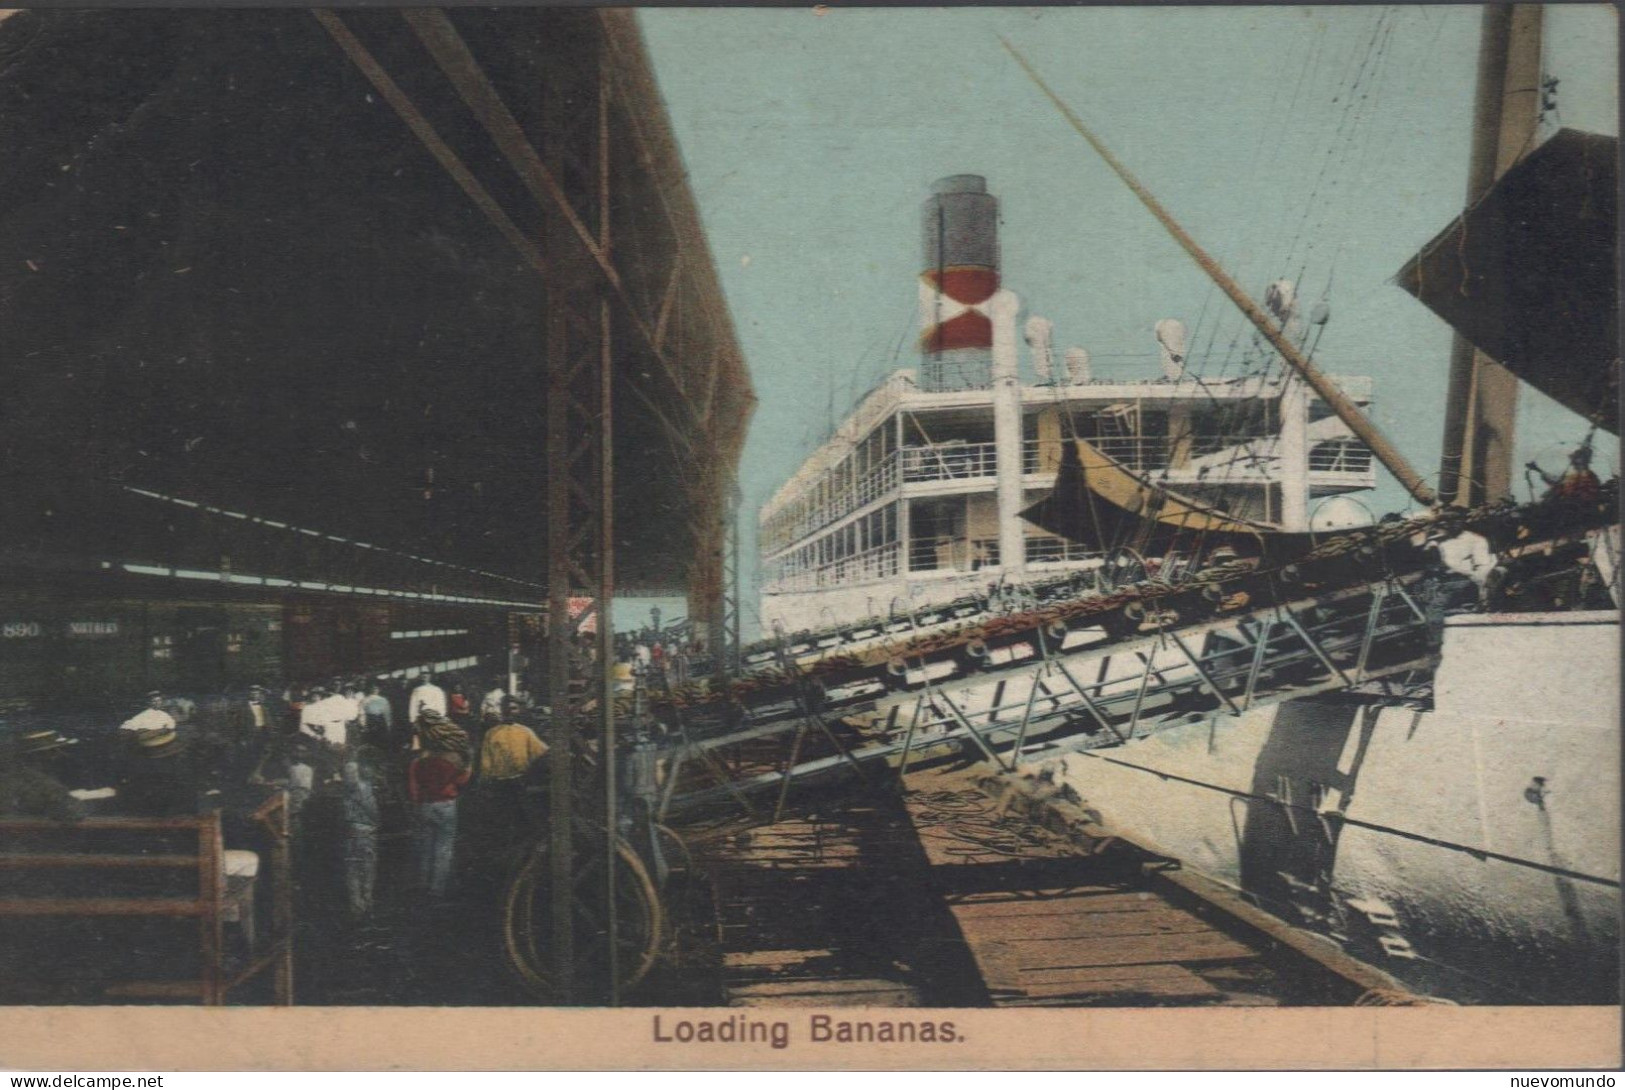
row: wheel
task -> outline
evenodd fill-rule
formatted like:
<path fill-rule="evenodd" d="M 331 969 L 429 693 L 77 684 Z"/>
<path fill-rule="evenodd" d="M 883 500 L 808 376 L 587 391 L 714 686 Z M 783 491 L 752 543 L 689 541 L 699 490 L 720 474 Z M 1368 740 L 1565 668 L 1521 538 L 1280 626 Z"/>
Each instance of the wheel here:
<path fill-rule="evenodd" d="M 666 904 L 676 906 L 674 915 L 687 919 L 689 903 L 696 893 L 693 883 L 694 866 L 692 853 L 683 838 L 676 831 L 665 825 L 654 822 L 652 835 L 661 856 L 665 877 L 662 892 Z M 666 926 L 661 955 L 674 960 L 683 957 L 683 939 L 680 926 Z"/>
<path fill-rule="evenodd" d="M 655 837 L 665 861 L 670 877 L 685 878 L 692 872 L 693 861 L 692 854 L 682 837 L 668 826 L 657 823 L 654 826 Z"/>
<path fill-rule="evenodd" d="M 505 890 L 503 939 L 508 960 L 528 991 L 543 1001 L 557 1002 L 559 993 L 547 946 L 552 932 L 552 861 L 546 840 L 536 842 Z M 578 848 L 573 875 L 574 1001 L 588 1004 L 608 1001 L 609 937 L 605 898 L 603 834 L 576 837 Z M 616 838 L 617 965 L 618 989 L 623 995 L 637 985 L 650 970 L 661 948 L 663 919 L 658 893 L 643 863 L 628 843 Z"/>

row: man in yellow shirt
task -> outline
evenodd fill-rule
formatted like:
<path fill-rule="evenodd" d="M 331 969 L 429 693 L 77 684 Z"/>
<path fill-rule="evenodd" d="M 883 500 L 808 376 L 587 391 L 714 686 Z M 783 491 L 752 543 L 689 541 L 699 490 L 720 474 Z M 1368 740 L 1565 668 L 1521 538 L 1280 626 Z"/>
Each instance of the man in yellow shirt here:
<path fill-rule="evenodd" d="M 519 702 L 510 696 L 503 701 L 501 722 L 486 732 L 480 751 L 479 770 L 481 783 L 492 784 L 521 780 L 546 753 L 548 748 L 529 727 L 518 722 Z"/>
<path fill-rule="evenodd" d="M 485 732 L 479 755 L 479 770 L 475 794 L 481 835 L 476 838 L 493 862 L 503 863 L 541 827 L 546 808 L 542 800 L 531 795 L 527 788 L 536 765 L 549 749 L 529 727 L 519 722 L 520 702 L 511 696 L 503 700 L 500 721 Z"/>

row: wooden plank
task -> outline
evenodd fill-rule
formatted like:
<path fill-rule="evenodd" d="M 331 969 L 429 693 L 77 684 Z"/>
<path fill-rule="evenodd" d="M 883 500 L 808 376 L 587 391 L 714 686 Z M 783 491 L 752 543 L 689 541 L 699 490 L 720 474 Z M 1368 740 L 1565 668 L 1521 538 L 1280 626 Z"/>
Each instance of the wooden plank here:
<path fill-rule="evenodd" d="M 1226 993 L 1224 998 L 1210 1005 L 1221 1007 L 1283 1007 L 1291 1004 L 1277 996 L 1252 993 Z"/>
<path fill-rule="evenodd" d="M 888 980 L 807 980 L 746 984 L 738 988 L 728 988 L 728 1006 L 747 1006 L 834 1007 L 920 1007 L 920 998 L 913 988 Z"/>
<path fill-rule="evenodd" d="M 729 1005 L 743 1007 L 800 1008 L 846 1007 L 861 1008 L 904 1008 L 920 1006 L 918 996 L 909 988 L 891 991 L 859 992 L 832 994 L 815 993 L 807 994 L 773 994 L 761 996 L 741 996 L 730 999 Z"/>
<path fill-rule="evenodd" d="M 1083 967 L 1168 963 L 1185 964 L 1253 958 L 1257 952 L 1215 931 L 1188 935 L 1112 937 L 1089 940 L 1063 940 L 1048 944 L 985 944 L 975 950 L 978 960 L 1001 961 L 1006 965 L 1019 964 L 1022 973 L 1055 975 Z M 1043 960 L 1039 962 L 1034 955 L 1041 952 Z"/>
<path fill-rule="evenodd" d="M 135 981 L 109 984 L 103 990 L 103 995 L 110 998 L 186 998 L 196 1000 L 202 996 L 205 987 L 200 980 L 186 981 Z"/>
<path fill-rule="evenodd" d="M 1141 911 L 1167 906 L 1165 902 L 1146 892 L 1124 892 L 1115 890 L 1107 892 L 1012 898 L 995 902 L 985 901 L 970 903 L 951 901 L 950 906 L 956 917 L 973 918 L 1000 918 L 1077 913 L 1082 912 Z"/>
<path fill-rule="evenodd" d="M 730 992 L 755 995 L 778 994 L 836 994 L 846 992 L 871 992 L 909 990 L 906 986 L 893 981 L 870 978 L 855 978 L 839 979 L 825 978 L 800 981 L 776 982 L 760 982 L 735 989 L 729 988 Z"/>
<path fill-rule="evenodd" d="M 732 988 L 746 984 L 763 984 L 775 981 L 806 980 L 841 980 L 833 965 L 820 965 L 816 962 L 787 962 L 782 965 L 753 965 L 728 971 L 728 986 Z"/>
<path fill-rule="evenodd" d="M 1192 919 L 1204 922 L 1191 912 L 1157 901 L 1150 902 L 1109 904 L 1094 909 L 1080 910 L 1075 902 L 1047 902 L 1052 908 L 1048 910 L 995 915 L 953 913 L 962 930 L 991 930 L 1002 935 L 1026 933 L 1060 935 L 1077 921 L 1100 920 L 1104 928 L 1142 926 L 1151 927 L 1158 923 Z"/>
<path fill-rule="evenodd" d="M 1152 880 L 1199 898 L 1272 941 L 1295 952 L 1349 984 L 1351 990 L 1386 990 L 1409 992 L 1409 988 L 1395 978 L 1350 956 L 1330 940 L 1292 926 L 1249 903 L 1234 891 L 1212 880 L 1188 871 L 1158 872 Z"/>
<path fill-rule="evenodd" d="M 787 965 L 804 962 L 816 958 L 826 958 L 831 956 L 831 951 L 824 949 L 819 950 L 759 950 L 726 952 L 723 957 L 724 968 L 736 968 L 782 964 Z"/>
<path fill-rule="evenodd" d="M 1130 996 L 1149 996 L 1164 1000 L 1211 1001 L 1223 997 L 1226 993 L 1188 969 L 1176 966 L 1158 966 L 1163 972 L 1146 974 L 1141 967 L 1133 967 L 1136 975 L 1121 975 L 1117 977 L 1057 980 L 1031 983 L 1023 987 L 1021 996 L 1001 997 L 1001 1005 L 1019 1005 L 1021 1000 L 1090 999 L 1108 998 L 1120 1001 Z"/>
<path fill-rule="evenodd" d="M 1192 963 L 1252 956 L 1252 951 L 1210 931 L 1168 936 L 1123 936 L 1092 939 L 1066 939 L 1031 942 L 991 939 L 972 943 L 972 953 L 989 983 L 1031 982 L 1040 973 L 1044 980 L 1085 978 L 1090 970 L 1105 967 L 1127 967 L 1138 973 L 1153 965 L 1179 966 Z"/>
<path fill-rule="evenodd" d="M 0 917 L 78 916 L 83 917 L 117 916 L 200 917 L 208 912 L 209 904 L 205 901 L 183 898 L 125 899 L 95 898 L 70 898 L 54 899 L 27 899 L 0 900 Z"/>
<path fill-rule="evenodd" d="M 859 852 L 798 852 L 779 850 L 772 853 L 761 853 L 742 856 L 737 862 L 737 870 L 757 870 L 780 869 L 787 867 L 808 868 L 848 867 L 867 861 L 868 857 Z"/>
<path fill-rule="evenodd" d="M 1119 894 L 1136 894 L 1144 891 L 1121 883 L 1111 884 L 1079 883 L 1074 885 L 1041 887 L 1022 886 L 1017 882 L 1011 882 L 1002 889 L 955 894 L 951 896 L 957 902 L 967 904 L 997 904 L 1011 901 L 1053 899 L 1068 896 Z"/>
<path fill-rule="evenodd" d="M 1103 937 L 1213 932 L 1213 926 L 1191 914 L 1177 910 L 1151 910 L 1140 912 L 1119 912 L 1067 915 L 1049 915 L 1014 919 L 980 920 L 974 928 L 961 927 L 969 940 L 973 931 L 1010 942 L 1045 942 L 1069 939 L 1090 939 Z"/>
<path fill-rule="evenodd" d="M 1049 975 L 1043 982 L 1028 981 L 1023 990 L 1053 985 L 1075 985 L 1081 987 L 1110 984 L 1123 981 L 1181 981 L 1195 975 L 1192 970 L 1180 965 L 1168 963 L 1082 967 Z"/>
<path fill-rule="evenodd" d="M 1146 999 L 1158 1000 L 1157 1005 L 1214 1005 L 1223 1001 L 1227 995 L 1193 975 L 1189 984 L 1163 981 L 1119 982 L 1078 989 L 1070 985 L 1031 990 L 1024 996 L 1001 997 L 994 1002 L 997 1007 L 1054 1007 L 1076 1005 L 1109 1005 L 1144 1006 Z"/>
<path fill-rule="evenodd" d="M 291 947 L 288 939 L 284 938 L 275 941 L 270 948 L 261 954 L 259 958 L 244 968 L 223 985 L 224 993 L 230 992 L 265 970 L 271 968 L 283 959 L 291 955 Z"/>
<path fill-rule="evenodd" d="M 768 851 L 742 853 L 731 865 L 744 869 L 762 869 L 768 867 L 790 865 L 796 866 L 847 865 L 866 858 L 866 854 L 853 850 L 798 850 L 783 848 L 776 848 Z"/>
<path fill-rule="evenodd" d="M 763 843 L 742 846 L 727 859 L 728 865 L 748 865 L 751 860 L 784 856 L 812 856 L 827 855 L 854 856 L 862 854 L 858 846 L 850 843 L 825 841 L 821 843 L 810 841 Z"/>
<path fill-rule="evenodd" d="M 32 818 L 0 818 L 0 831 L 55 831 L 68 833 L 80 832 L 147 830 L 186 830 L 199 828 L 213 820 L 213 815 L 192 817 L 147 818 L 127 817 L 87 818 L 68 823 L 48 819 Z"/>
<path fill-rule="evenodd" d="M 0 869 L 105 867 L 128 868 L 196 868 L 200 862 L 199 857 L 186 855 L 99 854 L 95 853 L 67 854 L 25 853 L 0 853 Z"/>

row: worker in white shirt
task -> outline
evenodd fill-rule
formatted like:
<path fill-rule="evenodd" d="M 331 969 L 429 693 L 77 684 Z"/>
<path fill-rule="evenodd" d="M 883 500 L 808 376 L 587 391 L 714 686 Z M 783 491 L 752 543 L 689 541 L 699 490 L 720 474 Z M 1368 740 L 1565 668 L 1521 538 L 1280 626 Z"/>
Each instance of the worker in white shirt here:
<path fill-rule="evenodd" d="M 335 685 L 335 692 L 343 703 L 340 710 L 347 714 L 347 722 L 359 727 L 362 720 L 363 710 L 362 704 L 365 695 L 362 687 L 353 681 L 347 681 L 340 685 Z"/>
<path fill-rule="evenodd" d="M 420 677 L 417 687 L 413 689 L 409 697 L 408 718 L 413 727 L 419 726 L 424 710 L 431 710 L 444 716 L 447 709 L 447 700 L 445 691 L 434 684 L 432 676 L 426 673 Z"/>
<path fill-rule="evenodd" d="M 1480 589 L 1484 588 L 1498 560 L 1487 539 L 1478 533 L 1462 530 L 1452 536 L 1438 542 L 1437 547 L 1441 561 L 1452 571 L 1471 579 Z"/>
<path fill-rule="evenodd" d="M 482 720 L 493 723 L 502 721 L 507 694 L 501 678 L 493 678 L 492 687 L 482 698 L 480 711 Z"/>
<path fill-rule="evenodd" d="M 316 688 L 311 694 L 317 698 L 306 704 L 300 714 L 300 733 L 324 742 L 336 749 L 342 749 L 347 745 L 349 728 L 359 716 L 359 706 L 341 694 L 330 693 L 324 688 Z"/>
<path fill-rule="evenodd" d="M 163 693 L 155 689 L 147 694 L 147 708 L 122 723 L 119 729 L 124 731 L 143 732 L 175 728 L 176 724 L 175 719 L 167 712 L 163 710 Z"/>

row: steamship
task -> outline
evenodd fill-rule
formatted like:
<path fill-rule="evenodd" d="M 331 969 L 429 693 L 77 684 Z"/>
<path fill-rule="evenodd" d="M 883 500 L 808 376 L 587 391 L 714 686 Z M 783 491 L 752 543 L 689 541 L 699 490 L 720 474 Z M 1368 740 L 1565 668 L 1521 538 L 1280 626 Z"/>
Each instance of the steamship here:
<path fill-rule="evenodd" d="M 1097 379 L 1085 348 L 1068 348 L 1056 362 L 1051 322 L 1037 315 L 1021 318 L 1021 300 L 1000 283 L 997 201 L 981 176 L 959 175 L 937 181 L 922 210 L 925 269 L 920 277 L 921 366 L 894 372 L 868 394 L 759 511 L 763 627 L 790 637 L 859 618 L 896 619 L 975 595 L 1098 567 L 1102 555 L 1023 521 L 1018 514 L 1052 491 L 1066 440 L 1082 438 L 1126 468 L 1187 495 L 1292 531 L 1352 526 L 1368 515 L 1349 495 L 1376 485 L 1371 453 L 1325 403 L 1300 383 L 1262 375 L 1207 379 L 1188 366 L 1184 324 L 1165 318 L 1154 329 L 1160 372 L 1131 379 Z M 1315 325 L 1298 321 L 1290 285 L 1280 283 L 1269 298 L 1302 337 Z M 1333 379 L 1346 396 L 1362 407 L 1370 405 L 1372 381 L 1360 375 Z M 1021 344 L 1030 360 L 1023 374 Z"/>
<path fill-rule="evenodd" d="M 1420 676 L 1246 710 L 1196 715 L 1103 751 L 1054 742 L 1016 753 L 1019 772 L 1059 784 L 1102 828 L 1239 890 L 1248 899 L 1385 970 L 1411 990 L 1459 1002 L 1615 1003 L 1619 997 L 1618 524 L 1526 546 L 1569 552 L 1590 568 L 1591 597 L 1542 608 L 1464 609 L 1442 619 L 1437 669 Z M 1097 547 L 1044 532 L 1030 516 L 1064 471 L 1067 449 L 1087 449 L 1146 484 L 1281 531 L 1336 531 L 1372 521 L 1354 494 L 1375 486 L 1373 454 L 1344 419 L 1371 402 L 1368 377 L 1332 377 L 1345 405 L 1333 407 L 1293 378 L 1203 378 L 1187 359 L 1184 327 L 1168 319 L 1155 326 L 1162 373 L 1133 381 L 1096 381 L 1084 351 L 1069 348 L 1056 366 L 1049 322 L 1029 315 L 1017 334 L 1020 301 L 1000 284 L 995 201 L 979 176 L 943 179 L 925 202 L 920 368 L 890 374 L 760 510 L 763 621 L 773 632 L 766 658 L 813 660 L 826 648 L 849 647 L 998 609 L 998 592 L 1078 575 L 1111 562 Z M 1519 167 L 1530 189 L 1507 199 L 1537 202 L 1563 179 L 1600 177 L 1587 196 L 1542 203 L 1584 216 L 1611 194 L 1613 153 L 1592 137 L 1563 135 Z M 1498 243 L 1482 220 L 1471 234 L 1465 213 L 1400 279 L 1457 328 L 1471 321 L 1444 312 L 1461 301 L 1428 297 L 1422 266 L 1434 255 Z M 1576 395 L 1590 373 L 1579 362 L 1528 378 L 1565 403 L 1612 406 L 1608 393 Z M 1302 345 L 1325 315 L 1299 319 L 1289 283 L 1276 283 L 1265 300 L 1283 336 Z M 1142 574 L 1179 563 L 1166 555 L 1137 557 Z M 1553 328 L 1554 344 L 1579 335 Z"/>

